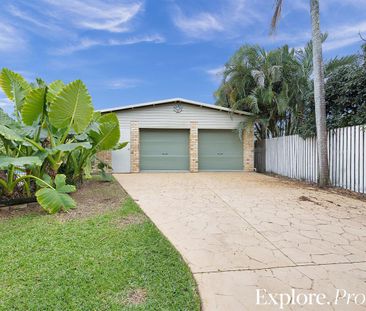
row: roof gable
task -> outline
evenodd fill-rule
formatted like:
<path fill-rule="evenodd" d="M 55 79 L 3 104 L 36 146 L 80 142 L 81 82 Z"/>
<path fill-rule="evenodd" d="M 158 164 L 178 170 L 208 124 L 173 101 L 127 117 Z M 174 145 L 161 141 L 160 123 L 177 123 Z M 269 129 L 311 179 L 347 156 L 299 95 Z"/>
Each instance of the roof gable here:
<path fill-rule="evenodd" d="M 164 104 L 175 103 L 183 103 L 201 107 L 204 107 L 221 111 L 226 112 L 243 115 L 252 115 L 251 113 L 243 111 L 233 110 L 229 108 L 218 106 L 200 102 L 189 100 L 182 98 L 171 98 L 173 99 L 168 99 L 143 103 L 131 105 L 105 109 L 99 110 L 101 112 L 112 112 L 139 108 Z"/>

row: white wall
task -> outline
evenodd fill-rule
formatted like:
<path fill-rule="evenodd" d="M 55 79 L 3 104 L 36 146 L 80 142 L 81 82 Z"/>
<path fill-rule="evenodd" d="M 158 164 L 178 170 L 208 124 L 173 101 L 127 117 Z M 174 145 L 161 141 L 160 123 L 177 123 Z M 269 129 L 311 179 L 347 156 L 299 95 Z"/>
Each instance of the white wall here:
<path fill-rule="evenodd" d="M 191 104 L 181 103 L 183 109 L 181 113 L 176 113 L 173 108 L 176 103 L 169 103 L 165 104 L 159 104 L 154 106 L 150 106 L 116 111 L 120 123 L 121 135 L 121 142 L 129 141 L 130 137 L 130 121 L 137 121 L 140 128 L 164 128 L 177 129 L 184 128 L 189 129 L 191 121 L 197 121 L 199 129 L 236 129 L 240 122 L 244 121 L 246 117 L 238 114 L 230 114 L 229 112 L 203 107 L 196 106 Z M 112 152 L 112 163 L 113 171 L 119 173 L 126 172 L 130 172 L 130 150 L 129 146 L 119 151 Z"/>
<path fill-rule="evenodd" d="M 125 173 L 130 172 L 130 145 L 129 143 L 126 147 L 120 150 L 116 151 L 112 151 L 112 164 L 113 172 L 118 173 Z M 130 129 L 121 128 L 121 135 L 120 142 L 123 142 L 130 141 Z"/>

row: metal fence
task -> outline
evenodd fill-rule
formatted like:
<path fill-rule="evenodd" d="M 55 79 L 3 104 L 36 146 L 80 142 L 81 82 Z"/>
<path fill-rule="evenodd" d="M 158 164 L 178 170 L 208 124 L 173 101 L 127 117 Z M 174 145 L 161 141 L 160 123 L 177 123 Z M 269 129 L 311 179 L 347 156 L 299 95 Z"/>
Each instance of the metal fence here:
<path fill-rule="evenodd" d="M 273 173 L 296 179 L 312 182 L 316 182 L 318 175 L 318 163 L 316 137 L 304 139 L 297 135 L 269 139 L 257 142 L 255 150 L 255 166 L 257 171 Z M 366 193 L 366 131 L 365 126 L 354 126 L 352 127 L 340 128 L 328 131 L 328 141 L 330 180 L 333 186 L 339 187 L 362 193 Z"/>

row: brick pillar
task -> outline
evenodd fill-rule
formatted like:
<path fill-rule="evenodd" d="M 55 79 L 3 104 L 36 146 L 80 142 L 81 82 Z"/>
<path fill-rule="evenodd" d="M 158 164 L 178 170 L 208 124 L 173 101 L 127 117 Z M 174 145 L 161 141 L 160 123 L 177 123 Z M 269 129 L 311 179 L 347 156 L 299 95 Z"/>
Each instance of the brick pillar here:
<path fill-rule="evenodd" d="M 130 126 L 130 158 L 131 172 L 134 173 L 138 173 L 140 170 L 140 146 L 139 129 L 138 122 L 131 121 Z"/>
<path fill-rule="evenodd" d="M 244 156 L 243 158 L 244 162 L 244 171 L 254 171 L 254 130 L 251 126 L 250 128 L 245 128 L 243 131 L 243 140 Z"/>
<path fill-rule="evenodd" d="M 97 158 L 101 160 L 103 162 L 107 164 L 111 167 L 112 167 L 112 151 L 108 150 L 109 151 L 101 151 L 96 154 Z M 109 169 L 108 167 L 107 171 L 111 171 L 110 167 Z"/>
<path fill-rule="evenodd" d="M 191 122 L 190 133 L 189 144 L 190 168 L 190 172 L 198 172 L 198 133 L 197 122 Z"/>

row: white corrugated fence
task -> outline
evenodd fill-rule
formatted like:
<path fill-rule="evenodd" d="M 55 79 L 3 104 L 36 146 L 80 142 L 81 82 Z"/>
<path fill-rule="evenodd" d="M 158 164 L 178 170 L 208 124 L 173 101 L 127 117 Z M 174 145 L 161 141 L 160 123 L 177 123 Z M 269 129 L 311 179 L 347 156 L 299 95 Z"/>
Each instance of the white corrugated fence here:
<path fill-rule="evenodd" d="M 256 167 L 259 172 L 267 172 L 281 175 L 296 179 L 312 182 L 317 182 L 318 170 L 316 137 L 304 139 L 297 135 L 293 135 L 269 139 L 256 143 L 255 161 Z M 366 126 L 351 126 L 353 127 L 340 128 L 328 131 L 328 142 L 330 175 L 330 179 L 333 186 L 339 187 L 362 193 L 366 193 L 366 182 L 365 178 L 366 174 Z"/>

